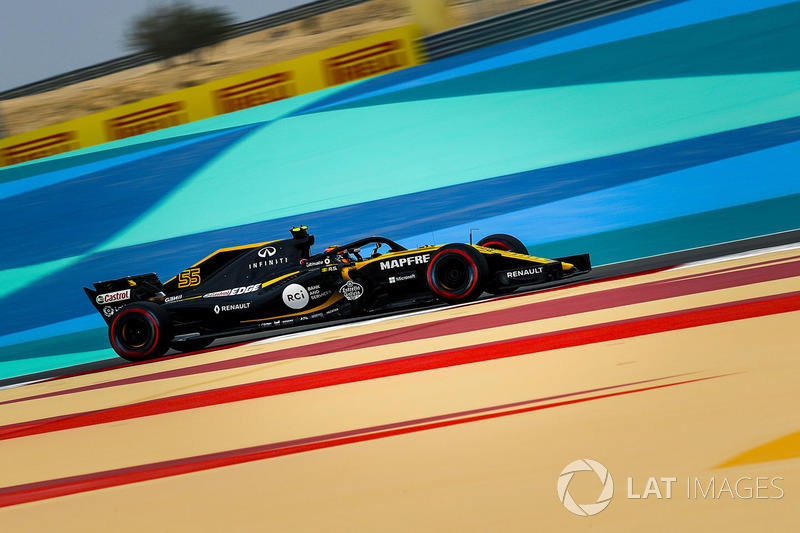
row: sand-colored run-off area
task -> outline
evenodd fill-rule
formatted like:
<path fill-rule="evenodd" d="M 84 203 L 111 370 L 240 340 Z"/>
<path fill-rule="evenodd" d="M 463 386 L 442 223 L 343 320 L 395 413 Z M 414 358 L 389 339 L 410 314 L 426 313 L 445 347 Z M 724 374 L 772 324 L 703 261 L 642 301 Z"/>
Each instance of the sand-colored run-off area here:
<path fill-rule="evenodd" d="M 0 466 L 4 487 L 52 482 L 57 493 L 72 475 L 94 489 L 0 508 L 4 531 L 168 530 L 173 531 L 392 531 L 673 530 L 677 524 L 689 529 L 745 531 L 757 524 L 774 531 L 789 531 L 800 517 L 800 451 L 796 447 L 799 366 L 796 355 L 800 262 L 796 249 L 507 298 L 133 366 L 0 391 Z M 613 476 L 616 491 L 610 506 L 595 517 L 577 517 L 559 503 L 555 484 L 564 466 L 583 457 L 601 462 Z M 131 483 L 127 471 L 145 473 L 215 457 L 231 458 L 228 466 L 205 465 L 194 471 Z M 591 472 L 577 474 L 569 488 L 574 501 L 591 504 L 599 492 L 599 480 Z M 507 356 L 531 335 L 563 339 L 550 350 L 532 343 L 526 354 Z M 676 478 L 668 500 L 665 483 L 659 480 L 661 497 L 640 498 L 650 477 Z M 478 359 L 470 364 L 443 359 L 448 352 Z M 103 472 L 109 486 L 97 488 L 88 474 Z M 535 318 L 566 302 L 576 304 L 548 318 Z M 9 425 L 38 420 L 39 424 L 14 426 L 27 435 L 15 439 Z M 654 324 L 657 332 L 641 335 L 641 324 Z M 63 416 L 97 410 L 97 418 Z M 713 480 L 715 497 L 701 495 Z M 426 369 L 409 367 L 419 361 L 431 361 Z M 64 420 L 73 427 L 59 431 L 55 425 Z M 479 325 L 468 330 L 460 326 L 472 319 Z M 20 489 L 0 491 L 0 505 L 9 494 Z"/>

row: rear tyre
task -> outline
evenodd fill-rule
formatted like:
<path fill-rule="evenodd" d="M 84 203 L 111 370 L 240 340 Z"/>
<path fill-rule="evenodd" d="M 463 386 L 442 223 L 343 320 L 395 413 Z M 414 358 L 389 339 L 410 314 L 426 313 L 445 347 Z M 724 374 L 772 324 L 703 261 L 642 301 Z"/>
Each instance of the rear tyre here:
<path fill-rule="evenodd" d="M 473 247 L 461 244 L 451 244 L 442 247 L 431 260 L 427 270 L 427 280 L 430 290 L 445 301 L 456 303 L 473 301 L 481 295 L 489 276 L 489 270 L 485 258 Z"/>
<path fill-rule="evenodd" d="M 492 234 L 480 240 L 477 244 L 484 247 L 528 255 L 528 251 L 524 244 L 519 239 L 507 234 Z M 508 294 L 514 291 L 516 287 L 501 287 L 495 281 L 485 289 L 492 294 L 499 295 Z"/>
<path fill-rule="evenodd" d="M 504 234 L 494 234 L 483 238 L 477 243 L 479 246 L 528 255 L 527 247 L 518 239 L 510 235 Z"/>
<path fill-rule="evenodd" d="M 129 361 L 136 362 L 160 357 L 168 351 L 171 338 L 170 328 L 171 324 L 168 312 L 158 305 L 151 302 L 138 302 L 127 306 L 120 311 L 113 320 L 109 329 L 109 338 L 113 349 L 121 357 Z"/>

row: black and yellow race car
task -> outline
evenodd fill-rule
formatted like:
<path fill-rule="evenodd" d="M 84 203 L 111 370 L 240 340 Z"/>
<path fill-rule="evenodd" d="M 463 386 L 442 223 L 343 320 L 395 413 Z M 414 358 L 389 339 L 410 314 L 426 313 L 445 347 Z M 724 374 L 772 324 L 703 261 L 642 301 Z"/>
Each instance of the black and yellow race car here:
<path fill-rule="evenodd" d="M 470 302 L 485 292 L 496 294 L 510 292 L 521 286 L 538 284 L 586 273 L 592 269 L 588 254 L 552 260 L 530 256 L 522 243 L 511 235 L 495 234 L 480 240 L 476 245 L 459 243 L 408 249 L 385 237 L 368 237 L 312 255 L 313 236 L 302 226 L 291 229 L 291 238 L 221 249 L 164 283 L 153 273 L 94 283 L 94 289 L 83 288 L 108 325 L 110 343 L 118 355 L 132 362 L 161 357 L 171 348 L 180 351 L 194 351 L 206 347 L 216 338 L 442 303 Z"/>

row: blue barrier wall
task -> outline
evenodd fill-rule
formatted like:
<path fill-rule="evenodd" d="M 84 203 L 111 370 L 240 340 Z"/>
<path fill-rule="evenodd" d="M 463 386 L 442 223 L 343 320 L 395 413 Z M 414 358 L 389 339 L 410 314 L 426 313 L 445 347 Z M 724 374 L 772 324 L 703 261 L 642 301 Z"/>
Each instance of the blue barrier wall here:
<path fill-rule="evenodd" d="M 516 234 L 536 255 L 553 256 L 587 252 L 602 264 L 800 227 L 800 182 L 794 175 L 800 164 L 800 36 L 800 1 L 664 0 L 633 10 L 358 83 L 43 160 L 0 170 L 0 359 L 0 378 L 111 357 L 103 323 L 80 289 L 95 281 L 155 270 L 165 280 L 217 248 L 280 237 L 299 222 L 310 226 L 322 246 L 370 234 L 383 234 L 411 247 L 431 242 L 466 241 L 470 228 Z"/>

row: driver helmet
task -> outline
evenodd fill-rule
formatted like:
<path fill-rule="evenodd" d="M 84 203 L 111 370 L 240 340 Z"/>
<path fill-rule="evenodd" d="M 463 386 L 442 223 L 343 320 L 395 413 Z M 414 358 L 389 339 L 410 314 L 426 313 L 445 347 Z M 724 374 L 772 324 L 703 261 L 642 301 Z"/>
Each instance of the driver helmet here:
<path fill-rule="evenodd" d="M 351 261 L 349 254 L 347 250 L 340 250 L 337 255 L 342 262 L 346 263 L 350 263 Z M 331 252 L 337 248 L 338 248 L 338 245 L 332 245 L 325 249 L 324 252 L 327 253 Z"/>

